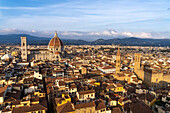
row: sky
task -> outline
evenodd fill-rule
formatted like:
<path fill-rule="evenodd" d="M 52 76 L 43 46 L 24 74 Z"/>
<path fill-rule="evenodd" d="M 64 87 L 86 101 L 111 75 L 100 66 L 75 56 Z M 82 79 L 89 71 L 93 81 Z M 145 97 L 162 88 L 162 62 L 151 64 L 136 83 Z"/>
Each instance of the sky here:
<path fill-rule="evenodd" d="M 92 36 L 108 38 L 115 37 L 129 37 L 152 38 L 170 38 L 170 0 L 0 0 L 0 34 L 23 33 L 27 33 L 32 35 L 45 36 L 49 36 L 53 35 L 56 30 L 60 36 L 66 37 L 71 36 L 73 37 L 84 38 L 84 36 Z"/>

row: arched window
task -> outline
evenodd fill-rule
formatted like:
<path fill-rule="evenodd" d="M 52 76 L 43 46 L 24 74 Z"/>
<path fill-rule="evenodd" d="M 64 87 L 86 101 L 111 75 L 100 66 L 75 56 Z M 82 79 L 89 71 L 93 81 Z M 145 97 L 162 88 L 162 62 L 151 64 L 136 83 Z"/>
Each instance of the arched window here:
<path fill-rule="evenodd" d="M 25 43 L 23 43 L 23 46 L 25 46 Z"/>

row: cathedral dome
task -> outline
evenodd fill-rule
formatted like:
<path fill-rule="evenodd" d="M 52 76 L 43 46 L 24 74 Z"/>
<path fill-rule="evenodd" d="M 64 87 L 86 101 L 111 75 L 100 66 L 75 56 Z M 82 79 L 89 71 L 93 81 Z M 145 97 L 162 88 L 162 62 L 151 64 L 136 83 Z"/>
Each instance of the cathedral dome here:
<path fill-rule="evenodd" d="M 48 45 L 49 48 L 58 48 L 64 45 L 63 44 L 63 43 L 57 35 L 57 33 L 55 33 L 55 35 L 50 41 Z"/>

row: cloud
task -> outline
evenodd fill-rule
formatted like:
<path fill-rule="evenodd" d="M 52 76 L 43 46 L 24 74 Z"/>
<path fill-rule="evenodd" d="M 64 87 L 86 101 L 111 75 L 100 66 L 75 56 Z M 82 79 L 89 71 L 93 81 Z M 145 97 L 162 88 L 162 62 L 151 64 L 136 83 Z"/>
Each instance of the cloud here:
<path fill-rule="evenodd" d="M 161 36 L 161 35 L 165 33 L 160 33 L 158 34 L 157 32 L 157 34 L 153 32 L 154 33 L 144 32 L 127 32 L 129 31 L 125 32 L 118 32 L 114 30 L 103 30 L 105 31 L 97 32 L 77 32 L 73 31 L 65 32 L 61 32 L 61 35 L 66 36 L 89 36 L 89 37 L 93 36 L 107 38 L 118 38 L 131 37 L 146 38 L 168 38 L 168 35 L 170 36 L 170 34 L 168 34 L 167 37 Z"/>
<path fill-rule="evenodd" d="M 4 34 L 8 33 L 8 34 L 16 32 L 18 30 L 15 28 L 11 28 L 9 29 L 1 29 L 0 32 L 1 34 L 5 33 Z"/>
<path fill-rule="evenodd" d="M 125 36 L 134 37 L 147 38 L 153 38 L 152 34 L 151 33 L 143 32 L 122 32 L 121 34 Z"/>
<path fill-rule="evenodd" d="M 31 30 L 31 32 L 35 33 L 37 31 L 35 30 Z"/>
<path fill-rule="evenodd" d="M 43 31 L 29 30 L 28 31 L 16 29 L 17 28 L 10 28 L 8 29 L 0 29 L 0 35 L 13 34 L 27 34 L 35 36 L 44 37 L 50 37 L 54 35 L 54 31 Z"/>
<path fill-rule="evenodd" d="M 170 36 L 170 32 L 128 32 L 130 31 L 119 32 L 115 30 L 111 29 L 113 30 L 105 30 L 98 32 L 91 32 L 75 31 L 57 31 L 59 35 L 60 38 L 65 39 L 76 39 L 91 40 L 95 40 L 101 38 L 105 39 L 118 38 L 136 37 L 141 38 L 147 38 L 160 39 L 169 38 Z M 45 37 L 49 38 L 53 37 L 56 30 L 44 31 L 30 30 L 29 31 L 19 30 L 15 28 L 10 28 L 12 29 L 0 29 L 0 35 L 5 34 L 27 34 L 40 37 Z"/>
<path fill-rule="evenodd" d="M 37 7 L 0 7 L 1 10 L 34 10 L 41 9 L 43 8 Z"/>
<path fill-rule="evenodd" d="M 61 32 L 61 35 L 68 36 L 106 36 L 110 38 L 113 37 L 132 37 L 147 38 L 153 38 L 151 33 L 143 32 L 118 32 L 114 30 L 103 30 L 105 31 L 97 32 L 83 32 L 85 33 L 81 32 L 76 32 L 72 31 L 66 32 Z"/>
<path fill-rule="evenodd" d="M 14 28 L 28 30 L 32 29 L 45 30 L 52 30 L 56 29 L 70 31 L 76 30 L 85 31 L 92 31 L 97 30 L 114 28 L 119 29 L 131 29 L 132 31 L 136 30 L 143 31 L 139 29 L 149 29 L 150 32 L 154 29 L 152 24 L 157 24 L 154 19 L 162 20 L 169 17 L 169 12 L 165 11 L 165 5 L 168 3 L 153 1 L 155 2 L 149 2 L 145 1 L 141 2 L 133 0 L 118 1 L 120 0 L 110 0 L 106 1 L 102 0 L 97 1 L 97 0 L 90 2 L 85 0 L 81 1 L 77 0 L 69 1 L 53 3 L 49 1 L 48 3 L 42 4 L 36 5 L 38 4 L 30 5 L 26 6 L 19 7 L 14 5 L 13 7 L 1 6 L 0 9 L 4 9 L 2 19 L 0 24 L 1 28 Z M 169 27 L 167 23 L 163 29 L 169 29 Z M 113 35 L 106 31 L 103 33 Z M 148 23 L 143 23 L 147 21 L 151 21 Z M 138 27 L 141 22 L 142 26 Z M 14 14 L 10 12 L 14 10 Z M 157 28 L 161 30 L 161 28 Z M 32 0 L 35 1 L 37 0 Z"/>

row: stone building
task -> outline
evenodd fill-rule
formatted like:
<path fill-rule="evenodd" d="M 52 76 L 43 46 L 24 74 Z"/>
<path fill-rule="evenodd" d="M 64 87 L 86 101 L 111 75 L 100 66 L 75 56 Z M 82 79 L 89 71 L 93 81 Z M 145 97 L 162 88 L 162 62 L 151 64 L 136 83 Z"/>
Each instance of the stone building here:
<path fill-rule="evenodd" d="M 134 63 L 135 63 L 134 67 L 134 71 L 138 76 L 140 79 L 144 80 L 144 70 L 142 69 L 144 69 L 142 65 L 141 67 L 141 54 L 139 53 L 135 53 Z"/>
<path fill-rule="evenodd" d="M 138 76 L 138 77 L 144 81 L 145 85 L 149 86 L 147 87 L 153 87 L 151 88 L 156 89 L 168 86 L 168 85 L 170 82 L 170 71 L 166 69 L 157 68 L 153 67 L 153 63 L 152 65 L 147 63 L 146 63 L 142 65 L 141 64 L 141 54 L 136 53 L 135 56 L 135 60 L 134 71 Z"/>
<path fill-rule="evenodd" d="M 28 50 L 27 45 L 27 38 L 25 37 L 21 37 L 21 57 L 23 61 L 36 60 L 60 60 L 61 58 L 64 54 L 64 47 L 63 43 L 59 37 L 58 38 L 57 33 L 55 33 L 55 35 L 50 41 L 48 45 L 48 48 L 44 49 L 45 48 L 29 48 Z"/>
<path fill-rule="evenodd" d="M 116 59 L 116 74 L 119 73 L 120 73 L 120 48 L 118 46 L 118 49 Z"/>

